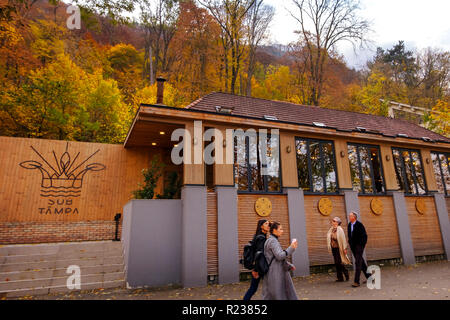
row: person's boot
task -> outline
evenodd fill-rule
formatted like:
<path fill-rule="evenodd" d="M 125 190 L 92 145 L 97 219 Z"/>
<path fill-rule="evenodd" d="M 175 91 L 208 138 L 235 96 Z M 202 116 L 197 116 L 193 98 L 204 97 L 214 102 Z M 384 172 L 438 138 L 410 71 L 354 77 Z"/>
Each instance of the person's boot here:
<path fill-rule="evenodd" d="M 352 284 L 352 287 L 360 287 L 360 284 L 355 282 L 355 283 Z"/>

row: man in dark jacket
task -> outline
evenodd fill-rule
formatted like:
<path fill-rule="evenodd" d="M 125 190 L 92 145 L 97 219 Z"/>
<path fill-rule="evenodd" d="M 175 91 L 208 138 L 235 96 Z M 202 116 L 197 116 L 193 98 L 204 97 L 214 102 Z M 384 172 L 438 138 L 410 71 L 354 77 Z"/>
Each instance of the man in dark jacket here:
<path fill-rule="evenodd" d="M 364 260 L 363 255 L 364 249 L 367 242 L 367 234 L 365 229 L 362 223 L 357 220 L 357 214 L 353 210 L 349 215 L 348 234 L 349 244 L 355 259 L 354 263 L 355 267 L 355 274 L 354 283 L 351 285 L 354 287 L 360 287 L 360 275 L 361 269 L 367 279 L 371 276 L 367 272 L 367 266 Z"/>

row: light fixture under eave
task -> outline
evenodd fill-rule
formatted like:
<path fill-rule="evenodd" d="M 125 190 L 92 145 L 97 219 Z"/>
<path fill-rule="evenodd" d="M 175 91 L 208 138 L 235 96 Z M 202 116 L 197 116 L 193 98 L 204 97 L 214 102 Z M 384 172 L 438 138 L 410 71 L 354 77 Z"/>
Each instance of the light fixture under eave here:
<path fill-rule="evenodd" d="M 434 140 L 430 139 L 432 138 L 426 137 L 422 137 L 422 140 L 426 142 L 434 142 Z"/>
<path fill-rule="evenodd" d="M 156 143 L 154 142 L 151 143 L 152 146 L 156 146 Z"/>
<path fill-rule="evenodd" d="M 158 132 L 161 134 L 159 135 L 165 135 L 165 132 L 163 131 Z"/>
<path fill-rule="evenodd" d="M 397 134 L 398 137 L 402 137 L 406 138 L 410 137 L 408 135 L 403 133 L 401 133 Z"/>
<path fill-rule="evenodd" d="M 364 127 L 357 126 L 356 129 L 361 132 L 365 132 L 368 130 Z"/>

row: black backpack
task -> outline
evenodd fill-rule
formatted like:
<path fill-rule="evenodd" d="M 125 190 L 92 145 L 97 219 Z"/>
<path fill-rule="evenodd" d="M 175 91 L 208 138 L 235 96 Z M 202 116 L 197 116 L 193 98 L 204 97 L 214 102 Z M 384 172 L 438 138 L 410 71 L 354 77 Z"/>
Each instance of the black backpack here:
<path fill-rule="evenodd" d="M 270 262 L 271 263 L 268 263 L 264 254 L 264 251 L 257 251 L 255 255 L 255 271 L 257 271 L 260 276 L 260 277 L 264 277 L 264 276 L 269 270 L 270 266 L 273 261 L 275 257 L 273 256 Z"/>
<path fill-rule="evenodd" d="M 256 238 L 255 238 L 244 246 L 243 254 L 243 258 L 240 262 L 243 264 L 246 269 L 250 270 L 254 270 L 258 272 L 261 277 L 265 275 L 268 271 L 271 264 L 273 260 L 273 258 L 269 265 L 264 255 L 264 250 L 257 251 L 255 246 Z"/>
<path fill-rule="evenodd" d="M 244 246 L 243 255 L 243 259 L 240 261 L 246 269 L 251 270 L 255 269 L 255 257 L 256 251 L 255 253 L 254 239 Z"/>

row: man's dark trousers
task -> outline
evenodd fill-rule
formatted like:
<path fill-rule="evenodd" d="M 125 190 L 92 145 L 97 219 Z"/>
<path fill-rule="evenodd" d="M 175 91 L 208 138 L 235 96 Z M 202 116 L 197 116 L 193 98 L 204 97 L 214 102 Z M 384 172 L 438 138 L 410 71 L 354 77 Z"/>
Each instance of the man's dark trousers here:
<path fill-rule="evenodd" d="M 363 255 L 364 249 L 367 242 L 367 234 L 365 229 L 362 223 L 356 220 L 353 226 L 353 232 L 352 230 L 351 223 L 348 224 L 348 231 L 349 241 L 350 247 L 355 258 L 355 278 L 354 282 L 359 284 L 360 280 L 360 274 L 362 270 L 367 279 L 371 276 L 367 272 L 367 266 L 364 260 Z"/>
<path fill-rule="evenodd" d="M 362 270 L 367 279 L 371 276 L 367 274 L 367 266 L 365 262 L 363 257 L 364 247 L 360 245 L 357 245 L 353 247 L 350 247 L 355 258 L 355 273 L 354 282 L 359 284 L 360 282 L 360 274 Z"/>

